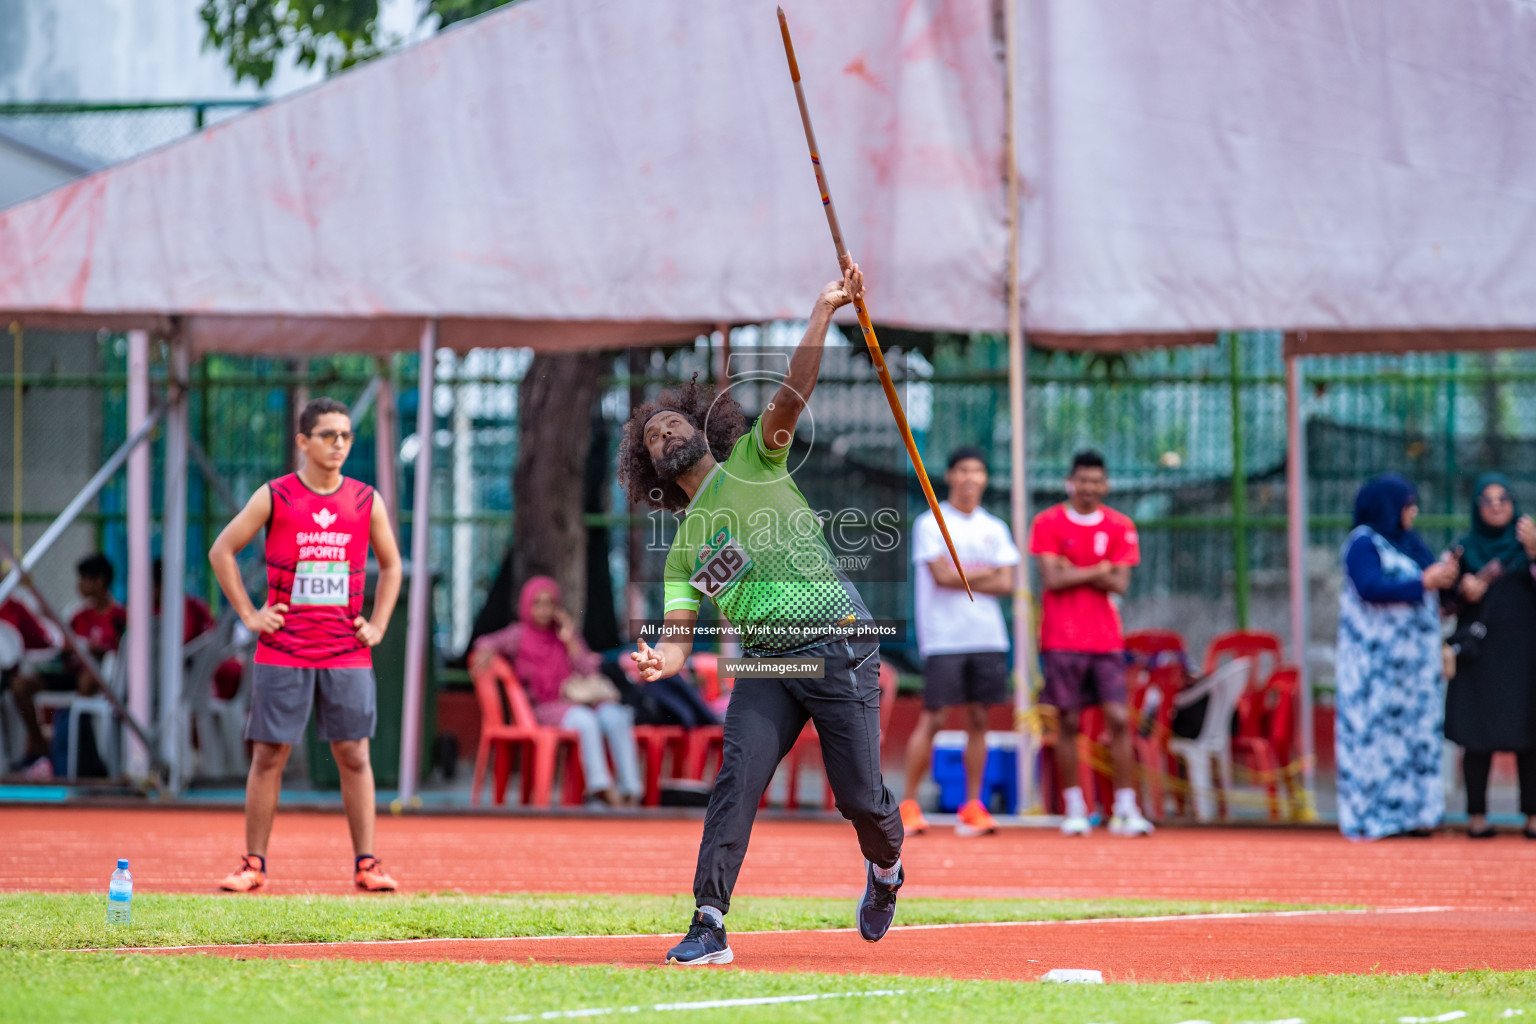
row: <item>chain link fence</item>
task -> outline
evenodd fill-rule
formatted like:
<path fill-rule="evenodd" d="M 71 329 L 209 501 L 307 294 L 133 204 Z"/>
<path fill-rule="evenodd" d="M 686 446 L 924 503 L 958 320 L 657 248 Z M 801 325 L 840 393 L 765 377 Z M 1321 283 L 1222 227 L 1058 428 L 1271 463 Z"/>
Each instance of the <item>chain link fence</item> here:
<path fill-rule="evenodd" d="M 1217 632 L 1247 624 L 1288 636 L 1284 384 L 1278 334 L 1225 335 L 1217 345 L 1108 358 L 1031 351 L 1027 410 L 1032 508 L 1062 500 L 1061 484 L 1075 452 L 1091 445 L 1106 454 L 1113 487 L 1110 502 L 1138 520 L 1144 556 L 1123 609 L 1128 627 L 1180 628 L 1197 651 Z M 1505 471 L 1528 501 L 1536 487 L 1536 352 L 1309 358 L 1303 365 L 1312 607 L 1310 656 L 1319 682 L 1329 681 L 1338 584 L 1338 552 L 1349 527 L 1354 492 L 1365 478 L 1390 469 L 1419 482 L 1424 534 L 1435 545 L 1446 545 L 1469 526 L 1471 478 L 1488 468 Z M 510 544 L 516 501 L 511 481 L 518 456 L 518 385 L 532 356 L 524 349 L 437 353 L 432 501 L 437 645 L 449 657 L 461 652 Z M 293 418 L 306 399 L 324 394 L 354 404 L 377 375 L 392 382 L 398 397 L 400 523 L 407 551 L 411 535 L 410 497 L 422 439 L 415 434 L 417 358 L 403 354 L 382 362 L 366 355 L 284 360 L 209 356 L 192 367 L 191 434 L 236 502 L 293 465 Z M 14 424 L 15 397 L 22 400 L 20 431 L 0 455 L 0 485 L 12 495 L 0 517 L 32 539 L 125 435 L 125 341 L 119 336 L 28 334 L 21 373 L 0 376 L 0 422 Z M 796 479 L 814 510 L 899 508 L 902 535 L 926 506 L 863 352 L 834 344 L 799 439 Z M 1006 347 L 998 337 L 977 336 L 889 354 L 920 448 L 936 482 L 953 447 L 977 444 L 991 453 L 992 477 L 985 505 L 1007 519 L 1009 485 Z M 613 467 L 632 397 L 650 398 L 667 383 L 714 375 L 720 363 L 719 337 L 630 358 L 615 353 L 595 413 L 605 466 Z M 602 528 L 615 604 L 624 605 L 625 583 L 638 582 L 643 614 L 659 615 L 661 562 L 671 533 L 643 509 L 630 510 L 611 471 L 587 523 Z M 212 600 L 218 596 L 204 555 L 231 510 L 194 468 L 189 483 L 188 586 Z M 905 545 L 855 579 L 877 618 L 908 619 L 912 594 Z M 104 490 L 69 551 L 99 548 L 124 565 L 122 475 Z M 348 473 L 374 483 L 376 407 L 360 420 Z M 734 331 L 733 352 L 797 338 L 796 324 Z M 154 444 L 154 508 L 160 508 L 161 441 Z M 0 340 L 0 369 L 14 370 L 14 339 Z M 738 395 L 753 415 L 768 395 L 745 389 Z M 69 564 L 62 556 L 43 567 L 67 581 Z M 23 473 L 15 477 L 14 442 L 20 442 Z M 647 539 L 631 559 L 631 530 Z"/>
<path fill-rule="evenodd" d="M 256 100 L 213 100 L 188 102 L 99 104 L 87 103 L 0 103 L 0 130 L 70 158 L 87 167 L 102 167 L 134 157 L 261 104 Z"/>

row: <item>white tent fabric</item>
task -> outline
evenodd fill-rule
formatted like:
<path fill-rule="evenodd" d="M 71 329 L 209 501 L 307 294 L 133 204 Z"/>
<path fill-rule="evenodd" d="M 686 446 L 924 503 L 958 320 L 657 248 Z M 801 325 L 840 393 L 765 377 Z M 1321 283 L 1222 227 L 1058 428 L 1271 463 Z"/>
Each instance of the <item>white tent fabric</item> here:
<path fill-rule="evenodd" d="M 1435 348 L 1477 340 L 1441 332 L 1490 331 L 1504 344 L 1536 342 L 1505 331 L 1536 329 L 1536 5 L 1524 0 L 1408 0 L 1386 4 L 1373 0 L 1171 0 L 1129 5 L 1111 0 L 1025 0 L 1020 9 L 1018 151 L 1026 182 L 1021 279 L 1027 301 L 1026 328 L 1036 342 L 1082 345 L 1104 335 L 1142 335 L 1144 340 L 1224 329 L 1283 328 L 1320 338 L 1335 332 L 1378 333 L 1396 348 L 1415 344 L 1404 331 L 1422 331 Z"/>
<path fill-rule="evenodd" d="M 617 345 L 679 339 L 715 325 L 806 315 L 819 286 L 837 274 L 771 4 L 529 0 L 0 215 L 0 309 L 43 314 L 178 314 L 197 348 L 265 352 L 414 347 L 421 318 L 440 318 L 443 345 Z M 988 2 L 805 1 L 788 5 L 802 66 L 850 248 L 875 283 L 872 303 L 884 320 L 917 326 L 1000 325 L 1005 239 L 1001 196 L 1003 73 Z"/>
<path fill-rule="evenodd" d="M 197 348 L 268 352 L 413 348 L 422 318 L 439 318 L 443 345 L 608 346 L 679 339 L 714 325 L 803 315 L 816 287 L 834 272 L 770 2 L 526 0 L 282 101 L 0 213 L 0 313 L 33 323 L 166 326 L 174 315 Z M 1526 0 L 1302 0 L 1278 5 L 1239 0 L 1018 0 L 1017 151 L 1023 188 L 1021 276 L 1027 333 L 1039 343 L 1184 342 L 1230 328 L 1281 328 L 1320 339 L 1342 331 L 1394 345 L 1522 343 L 1536 321 L 1536 6 Z M 1006 320 L 1004 75 L 993 0 L 788 0 L 806 85 L 849 246 L 868 271 L 876 320 L 914 328 L 1003 330 Z"/>

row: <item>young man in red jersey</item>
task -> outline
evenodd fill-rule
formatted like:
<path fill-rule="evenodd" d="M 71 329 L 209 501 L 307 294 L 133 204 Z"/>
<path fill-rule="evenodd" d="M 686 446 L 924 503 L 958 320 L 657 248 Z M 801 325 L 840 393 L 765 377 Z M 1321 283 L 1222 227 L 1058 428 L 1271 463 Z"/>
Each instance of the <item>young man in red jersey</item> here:
<path fill-rule="evenodd" d="M 1068 501 L 1039 513 L 1032 526 L 1029 547 L 1038 560 L 1043 588 L 1040 639 L 1045 682 L 1039 701 L 1059 712 L 1060 736 L 1054 751 L 1066 809 L 1062 832 L 1080 836 L 1090 831 L 1085 799 L 1078 784 L 1077 736 L 1081 710 L 1100 704 L 1110 731 L 1115 786 L 1114 805 L 1109 826 L 1112 834 L 1133 836 L 1150 834 L 1153 828 L 1140 812 L 1135 788 L 1121 621 L 1114 599 L 1127 591 L 1132 567 L 1139 563 L 1139 540 L 1130 518 L 1102 504 L 1109 487 L 1104 458 L 1091 449 L 1075 455 L 1067 481 Z"/>
<path fill-rule="evenodd" d="M 354 439 L 348 407 L 326 397 L 308 402 L 301 415 L 296 442 L 304 458 L 301 470 L 261 486 L 213 544 L 209 558 L 226 598 L 258 639 L 246 736 L 254 745 L 246 792 L 246 854 L 240 867 L 220 884 L 227 891 L 252 891 L 265 883 L 267 846 L 280 793 L 282 772 L 293 745 L 301 739 L 313 705 L 318 702 L 319 737 L 329 742 L 340 772 L 342 794 L 355 854 L 354 881 L 366 891 L 391 891 L 397 887 L 374 855 L 375 791 L 368 746 L 376 723 L 376 696 L 370 649 L 381 641 L 401 587 L 401 563 L 387 512 L 373 488 L 340 474 Z M 235 556 L 265 527 L 268 592 L 264 606 L 256 608 L 245 591 Z M 379 569 L 372 619 L 362 617 L 366 559 L 371 544 Z"/>
<path fill-rule="evenodd" d="M 113 598 L 112 589 L 115 574 L 112 563 L 104 554 L 95 553 L 81 560 L 76 566 L 78 594 L 82 602 L 70 618 L 69 627 L 98 661 L 118 648 L 127 626 L 126 609 Z M 36 709 L 35 696 L 44 690 L 58 692 L 75 691 L 84 697 L 96 693 L 96 683 L 74 656 L 66 652 L 58 666 L 38 672 L 22 670 L 12 682 L 12 696 L 27 733 L 26 755 L 14 767 L 32 781 L 47 781 L 54 776 L 47 754 L 48 742 L 43 734 Z M 41 646 L 52 646 L 49 637 Z"/>

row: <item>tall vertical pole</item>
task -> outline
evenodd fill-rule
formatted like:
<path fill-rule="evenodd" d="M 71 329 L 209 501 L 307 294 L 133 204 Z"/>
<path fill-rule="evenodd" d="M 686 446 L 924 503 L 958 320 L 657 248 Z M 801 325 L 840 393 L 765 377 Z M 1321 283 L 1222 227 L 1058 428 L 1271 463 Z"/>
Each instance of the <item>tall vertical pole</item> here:
<path fill-rule="evenodd" d="M 134 720 L 149 723 L 152 709 L 150 669 L 151 659 L 152 598 L 150 540 L 150 445 L 144 443 L 134 448 L 127 458 L 126 526 L 128 555 L 127 590 L 127 630 L 125 656 L 127 669 L 127 707 Z M 149 413 L 149 338 L 146 330 L 128 332 L 127 436 L 133 436 Z M 128 737 L 126 768 L 130 777 L 144 777 L 149 771 L 148 751 L 136 737 Z"/>
<path fill-rule="evenodd" d="M 1233 545 L 1235 577 L 1235 604 L 1238 629 L 1247 629 L 1249 624 L 1249 599 L 1247 489 L 1243 433 L 1243 414 L 1241 396 L 1241 364 L 1238 332 L 1227 332 L 1230 360 L 1230 386 L 1232 469 Z"/>
<path fill-rule="evenodd" d="M 397 538 L 399 534 L 399 492 L 396 457 L 397 453 L 396 428 L 397 411 L 395 390 L 389 368 L 381 364 L 378 369 L 379 388 L 375 400 L 375 442 L 376 490 L 384 502 Z"/>
<path fill-rule="evenodd" d="M 24 449 L 24 334 L 18 321 L 10 325 L 13 347 L 13 431 L 12 530 L 11 549 L 18 554 L 26 550 L 23 535 L 24 502 L 23 481 Z"/>
<path fill-rule="evenodd" d="M 482 386 L 459 383 L 454 388 L 452 471 L 452 579 L 453 651 L 468 647 L 473 624 L 474 576 L 474 523 L 472 517 L 476 507 L 473 458 L 474 431 L 470 410 L 470 397 Z M 464 377 L 462 362 L 455 376 Z"/>
<path fill-rule="evenodd" d="M 1307 556 L 1308 534 L 1306 484 L 1307 480 L 1306 451 L 1302 415 L 1302 371 L 1299 356 L 1287 353 L 1285 357 L 1287 444 L 1286 464 L 1288 551 L 1292 659 L 1298 670 L 1300 679 L 1301 752 L 1308 809 L 1315 807 L 1315 745 L 1312 692 L 1308 669 L 1309 622 Z"/>
<path fill-rule="evenodd" d="M 424 325 L 420 343 L 420 363 L 418 387 L 417 434 L 419 442 L 415 463 L 408 626 L 400 762 L 399 799 L 407 806 L 415 795 L 420 754 L 420 724 L 429 642 L 429 616 L 432 572 L 429 560 L 432 455 L 434 444 L 433 392 L 437 321 L 431 320 Z"/>
<path fill-rule="evenodd" d="M 162 567 L 159 651 L 159 742 L 161 758 L 168 770 L 168 787 L 173 794 L 183 788 L 187 766 L 180 763 L 181 737 L 186 724 L 181 721 L 183 672 L 184 592 L 187 512 L 189 433 L 190 428 L 188 390 L 189 359 L 187 342 L 173 335 L 168 344 L 167 410 L 163 472 Z"/>
<path fill-rule="evenodd" d="M 1018 737 L 1019 810 L 1034 809 L 1041 802 L 1036 791 L 1034 731 L 1032 723 L 1031 669 L 1035 659 L 1027 545 L 1029 518 L 1026 437 L 1027 356 L 1022 327 L 1021 297 L 1019 287 L 1020 195 L 1016 148 L 1015 95 L 1016 0 L 1004 0 L 1005 106 L 1005 164 L 1008 237 L 1006 294 L 1008 309 L 1011 511 L 1013 541 L 1021 556 L 1012 595 L 1013 626 L 1015 727 Z"/>

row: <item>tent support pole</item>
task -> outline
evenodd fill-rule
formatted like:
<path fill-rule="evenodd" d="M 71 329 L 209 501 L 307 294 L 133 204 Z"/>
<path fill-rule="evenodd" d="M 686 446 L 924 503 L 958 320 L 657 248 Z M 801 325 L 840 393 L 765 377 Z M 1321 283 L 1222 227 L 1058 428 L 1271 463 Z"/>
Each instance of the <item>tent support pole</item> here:
<path fill-rule="evenodd" d="M 1008 236 L 1006 300 L 1008 307 L 1011 511 L 1013 541 L 1021 554 L 1027 551 L 1026 537 L 1029 521 L 1026 445 L 1027 352 L 1023 335 L 1021 300 L 1019 287 L 1020 197 L 1015 128 L 1016 2 L 1004 0 L 1005 104 L 1005 163 Z M 1031 668 L 1035 661 L 1029 569 L 1026 555 L 1018 567 L 1012 595 L 1013 627 L 1015 729 L 1019 737 L 1018 763 L 1018 811 L 1023 812 L 1045 805 L 1037 791 L 1035 772 L 1035 729 L 1032 711 Z"/>
<path fill-rule="evenodd" d="M 152 702 L 151 657 L 152 597 L 150 539 L 151 528 L 150 489 L 151 457 L 147 445 L 137 445 L 127 458 L 126 526 L 128 555 L 127 578 L 127 634 L 126 638 L 127 704 L 130 715 L 139 722 L 151 721 Z M 127 432 L 132 437 L 149 417 L 149 336 L 146 330 L 128 331 Z M 144 777 L 149 771 L 149 752 L 135 735 L 127 743 L 127 772 L 130 777 Z"/>
<path fill-rule="evenodd" d="M 163 491 L 161 607 L 160 611 L 159 732 L 160 757 L 168 769 L 168 787 L 173 794 L 185 786 L 187 766 L 180 763 L 182 720 L 183 659 L 185 554 L 186 550 L 188 470 L 190 430 L 188 391 L 189 360 L 187 343 L 173 335 L 168 342 L 169 363 Z"/>
<path fill-rule="evenodd" d="M 1285 360 L 1287 427 L 1287 446 L 1288 564 L 1292 654 L 1300 679 L 1301 752 L 1307 816 L 1315 805 L 1315 745 L 1312 691 L 1308 667 L 1308 577 L 1306 564 L 1308 543 L 1306 484 L 1307 480 L 1305 439 L 1302 427 L 1302 375 L 1299 356 L 1287 353 Z"/>
<path fill-rule="evenodd" d="M 429 640 L 429 617 L 432 570 L 429 561 L 432 453 L 434 446 L 433 393 L 437 320 L 425 323 L 420 342 L 420 363 L 418 385 L 417 434 L 419 444 L 415 461 L 408 627 L 399 773 L 399 799 L 408 807 L 415 795 L 420 754 L 420 725 Z"/>
<path fill-rule="evenodd" d="M 397 413 L 394 389 L 386 367 L 381 364 L 378 371 L 379 386 L 375 400 L 375 439 L 376 489 L 386 506 L 393 529 L 398 539 L 399 527 L 398 482 L 396 460 L 395 424 Z"/>

